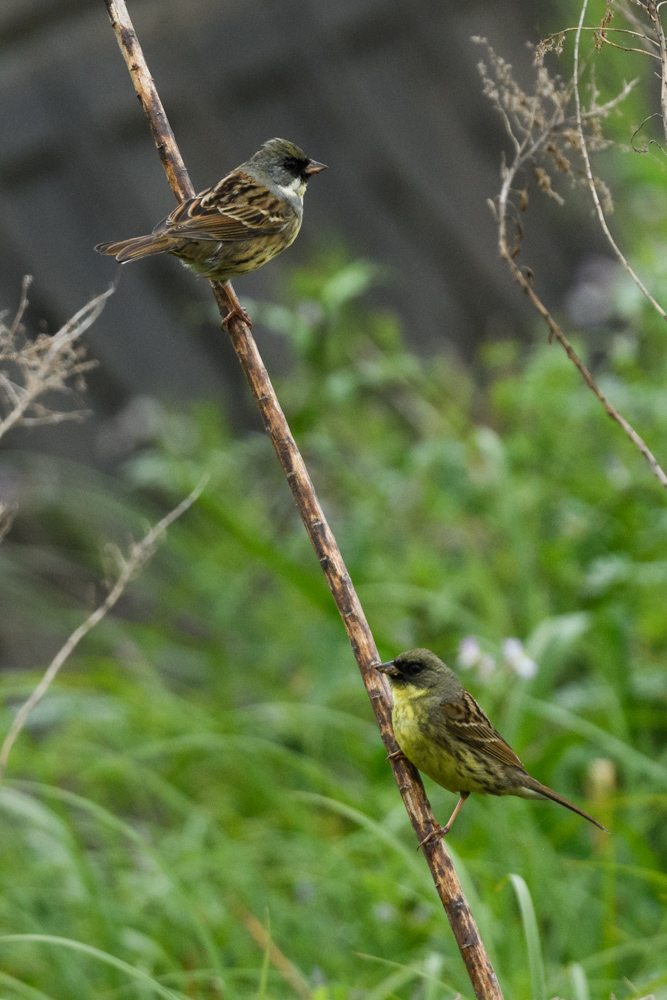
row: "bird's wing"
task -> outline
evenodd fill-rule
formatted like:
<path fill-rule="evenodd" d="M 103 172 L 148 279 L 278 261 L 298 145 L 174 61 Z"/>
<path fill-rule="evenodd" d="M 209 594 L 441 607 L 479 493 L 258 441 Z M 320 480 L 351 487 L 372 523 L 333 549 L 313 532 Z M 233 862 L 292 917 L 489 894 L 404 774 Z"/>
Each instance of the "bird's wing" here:
<path fill-rule="evenodd" d="M 464 691 L 462 700 L 458 702 L 445 702 L 442 706 L 446 729 L 451 736 L 496 758 L 503 763 L 524 769 L 520 759 L 494 728 L 477 702 L 468 692 Z"/>
<path fill-rule="evenodd" d="M 241 240 L 257 236 L 277 234 L 295 219 L 295 210 L 289 202 L 274 195 L 263 185 L 242 171 L 234 171 L 215 186 L 182 203 L 162 222 L 155 228 L 154 232 L 177 236 L 210 240 Z"/>

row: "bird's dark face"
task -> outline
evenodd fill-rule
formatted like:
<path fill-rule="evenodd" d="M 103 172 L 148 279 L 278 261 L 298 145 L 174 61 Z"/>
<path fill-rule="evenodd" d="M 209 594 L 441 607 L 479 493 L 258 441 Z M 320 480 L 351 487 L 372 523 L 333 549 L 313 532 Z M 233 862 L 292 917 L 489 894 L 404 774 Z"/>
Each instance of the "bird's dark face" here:
<path fill-rule="evenodd" d="M 388 676 L 393 687 L 400 687 L 411 686 L 423 689 L 439 687 L 448 675 L 455 676 L 443 662 L 430 650 L 418 648 L 401 653 L 393 660 L 380 665 L 376 668 Z"/>
<path fill-rule="evenodd" d="M 273 139 L 265 143 L 261 150 L 253 156 L 251 161 L 259 166 L 269 174 L 274 182 L 286 188 L 293 188 L 296 181 L 299 186 L 307 183 L 311 176 L 326 169 L 325 165 L 311 159 L 296 145 L 286 140 L 280 139 Z"/>

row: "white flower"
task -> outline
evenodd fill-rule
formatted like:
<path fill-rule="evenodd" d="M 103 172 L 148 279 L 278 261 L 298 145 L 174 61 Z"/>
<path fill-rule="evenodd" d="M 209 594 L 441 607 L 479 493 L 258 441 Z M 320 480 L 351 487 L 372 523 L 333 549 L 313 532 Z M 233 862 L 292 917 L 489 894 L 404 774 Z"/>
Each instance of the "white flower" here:
<path fill-rule="evenodd" d="M 477 665 L 480 678 L 484 680 L 488 679 L 495 669 L 496 664 L 494 658 L 489 654 L 482 654 L 479 659 Z"/>
<path fill-rule="evenodd" d="M 458 664 L 461 668 L 466 670 L 472 668 L 478 664 L 481 656 L 481 650 L 478 640 L 471 636 L 468 636 L 460 641 L 458 652 Z"/>
<path fill-rule="evenodd" d="M 518 676 L 524 679 L 531 679 L 536 675 L 538 668 L 536 663 L 526 653 L 520 640 L 516 638 L 511 637 L 504 640 L 502 647 L 503 656 L 506 662 L 514 671 Z"/>
<path fill-rule="evenodd" d="M 511 665 L 518 676 L 524 679 L 531 679 L 536 676 L 538 669 L 538 664 L 525 653 L 520 657 Z"/>
<path fill-rule="evenodd" d="M 374 906 L 373 910 L 376 920 L 381 923 L 392 923 L 396 921 L 398 913 L 395 907 L 389 903 L 379 903 Z"/>
<path fill-rule="evenodd" d="M 502 651 L 504 659 L 509 665 L 513 665 L 516 660 L 524 654 L 523 646 L 520 640 L 516 638 L 506 638 L 502 645 Z"/>
<path fill-rule="evenodd" d="M 479 674 L 481 679 L 486 680 L 494 670 L 496 665 L 494 658 L 490 655 L 483 652 L 477 639 L 471 635 L 461 640 L 459 646 L 457 663 L 459 667 L 465 670 L 477 668 Z"/>

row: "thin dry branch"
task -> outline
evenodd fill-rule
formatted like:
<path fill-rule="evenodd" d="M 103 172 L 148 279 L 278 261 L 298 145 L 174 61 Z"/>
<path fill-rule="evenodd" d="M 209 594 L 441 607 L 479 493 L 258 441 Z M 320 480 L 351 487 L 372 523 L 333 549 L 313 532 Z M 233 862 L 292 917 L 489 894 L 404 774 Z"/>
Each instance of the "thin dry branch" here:
<path fill-rule="evenodd" d="M 389 691 L 384 679 L 374 668 L 380 661 L 372 634 L 335 539 L 318 500 L 306 467 L 282 410 L 248 325 L 239 315 L 229 322 L 229 335 L 270 437 L 342 619 L 388 752 L 398 750 L 392 729 Z M 193 189 L 133 27 L 124 0 L 104 0 L 117 39 L 148 120 L 172 190 L 179 202 L 192 195 Z M 436 889 L 444 907 L 477 997 L 481 1000 L 499 1000 L 502 996 L 497 980 L 444 843 L 440 840 L 427 845 L 425 853 Z M 418 771 L 406 759 L 398 757 L 391 760 L 394 775 L 418 841 L 422 841 L 436 826 Z M 234 289 L 211 282 L 223 319 L 233 304 Z"/>
<path fill-rule="evenodd" d="M 11 751 L 30 714 L 44 696 L 63 665 L 80 642 L 106 615 L 115 605 L 134 575 L 152 557 L 157 543 L 168 527 L 194 503 L 205 487 L 209 478 L 207 474 L 183 501 L 150 529 L 140 542 L 132 544 L 127 559 L 117 550 L 113 550 L 119 570 L 116 582 L 104 600 L 70 636 L 49 665 L 38 685 L 17 713 L 0 749 L 0 785 L 3 779 Z"/>
<path fill-rule="evenodd" d="M 520 246 L 521 230 L 510 246 L 508 234 L 508 219 L 518 175 L 535 163 L 535 158 L 553 143 L 566 142 L 573 150 L 582 149 L 581 140 L 583 129 L 582 115 L 570 123 L 566 111 L 570 89 L 553 81 L 545 80 L 544 68 L 538 61 L 538 78 L 535 97 L 530 100 L 518 87 L 511 77 L 511 67 L 496 55 L 484 38 L 474 40 L 487 46 L 491 68 L 480 62 L 480 71 L 484 84 L 484 91 L 501 114 L 514 149 L 514 155 L 509 165 L 503 160 L 501 171 L 502 187 L 496 199 L 489 202 L 498 224 L 498 248 L 512 275 L 549 328 L 550 338 L 555 337 L 577 369 L 588 386 L 604 407 L 607 415 L 619 425 L 646 460 L 657 479 L 667 489 L 667 476 L 651 451 L 641 437 L 605 396 L 557 323 L 534 289 L 532 270 L 522 270 L 516 262 Z M 591 112 L 594 144 L 600 149 L 599 116 L 610 104 L 598 106 L 594 102 Z M 551 159 L 563 162 L 564 173 L 572 173 L 569 162 L 557 144 Z M 527 206 L 529 196 L 523 188 L 519 191 L 522 207 Z M 590 167 L 585 181 L 590 184 Z M 548 114 L 544 106 L 552 108 Z"/>
<path fill-rule="evenodd" d="M 660 4 L 653 0 L 648 0 L 647 5 L 648 15 L 653 24 L 658 37 L 658 44 L 660 53 L 661 71 L 661 113 L 665 137 L 667 140 L 667 45 L 664 30 L 660 16 Z"/>
<path fill-rule="evenodd" d="M 651 294 L 634 270 L 612 236 L 608 226 L 598 193 L 595 179 L 592 172 L 585 134 L 583 127 L 581 103 L 579 89 L 579 52 L 581 32 L 589 0 L 583 0 L 579 23 L 575 35 L 573 80 L 577 122 L 580 144 L 580 149 L 584 164 L 589 187 L 601 227 L 615 255 L 640 290 L 663 319 L 667 319 L 667 314 Z M 661 40 L 664 46 L 664 34 Z"/>
<path fill-rule="evenodd" d="M 269 960 L 281 976 L 302 1000 L 312 1000 L 313 995 L 307 984 L 297 969 L 271 939 L 270 933 L 254 915 L 244 907 L 238 905 L 237 912 L 248 932 L 261 949 L 266 952 L 268 948 Z"/>
<path fill-rule="evenodd" d="M 86 303 L 62 328 L 52 335 L 42 333 L 33 340 L 28 338 L 22 321 L 28 304 L 28 289 L 32 280 L 28 275 L 23 281 L 21 300 L 11 325 L 7 325 L 0 315 L 0 412 L 4 407 L 4 416 L 0 420 L 0 439 L 14 426 L 33 426 L 83 419 L 87 411 L 75 410 L 65 411 L 55 410 L 39 401 L 47 393 L 55 392 L 68 394 L 82 391 L 85 386 L 83 379 L 84 373 L 97 365 L 95 361 L 86 359 L 86 349 L 77 341 L 99 316 L 108 298 L 115 291 L 115 285 Z"/>
<path fill-rule="evenodd" d="M 582 26 L 582 30 L 593 32 L 596 37 L 596 42 L 600 47 L 605 44 L 625 51 L 638 53 L 659 60 L 660 56 L 656 53 L 635 47 L 624 46 L 611 42 L 607 36 L 609 32 L 628 35 L 640 38 L 644 41 L 657 47 L 658 43 L 653 39 L 647 37 L 642 32 L 632 31 L 628 29 L 614 28 L 607 26 L 603 29 L 599 27 Z M 555 50 L 560 54 L 562 48 L 565 35 L 577 31 L 577 27 L 570 27 L 557 32 L 541 41 L 538 47 L 539 53 Z"/>

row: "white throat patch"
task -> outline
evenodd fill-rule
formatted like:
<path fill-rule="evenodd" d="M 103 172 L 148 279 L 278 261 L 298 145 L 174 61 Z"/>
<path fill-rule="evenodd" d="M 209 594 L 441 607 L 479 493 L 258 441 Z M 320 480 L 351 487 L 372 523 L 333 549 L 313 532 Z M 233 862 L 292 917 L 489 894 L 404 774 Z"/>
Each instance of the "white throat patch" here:
<path fill-rule="evenodd" d="M 302 197 L 304 183 L 299 177 L 295 177 L 288 185 L 276 185 L 277 189 L 283 197 L 288 200 L 293 201 Z"/>

